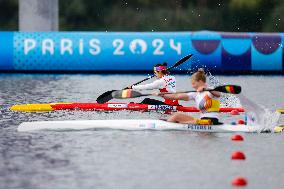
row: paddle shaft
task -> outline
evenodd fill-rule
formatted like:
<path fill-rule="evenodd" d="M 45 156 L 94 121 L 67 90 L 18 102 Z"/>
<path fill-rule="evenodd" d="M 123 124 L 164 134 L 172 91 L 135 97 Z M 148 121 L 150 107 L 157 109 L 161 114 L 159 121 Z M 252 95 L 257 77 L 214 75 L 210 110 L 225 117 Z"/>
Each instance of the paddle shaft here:
<path fill-rule="evenodd" d="M 181 59 L 172 66 L 166 69 L 165 71 L 168 71 L 178 66 L 187 60 L 193 55 L 191 54 L 190 54 L 186 56 Z M 131 84 L 133 85 L 137 85 L 154 77 L 155 77 L 155 74 L 152 75 L 142 80 L 137 82 L 138 83 Z M 124 89 L 128 89 L 126 88 L 128 87 L 124 88 Z"/>
<path fill-rule="evenodd" d="M 192 90 L 190 91 L 181 91 L 173 93 L 158 93 L 158 96 L 162 96 L 166 94 L 173 94 L 182 93 L 197 92 L 196 90 Z M 208 92 L 213 91 L 223 92 L 225 91 L 220 91 L 213 89 L 207 89 L 202 91 L 210 91 Z M 141 92 L 141 96 L 155 96 L 155 95 L 148 93 L 150 94 L 142 94 Z"/>
<path fill-rule="evenodd" d="M 116 91 L 112 92 L 112 97 L 115 98 L 121 99 L 130 98 L 134 98 L 144 96 L 150 96 L 154 94 L 150 93 L 152 94 L 144 94 L 138 91 L 134 91 L 130 89 L 128 89 L 124 90 Z M 224 85 L 222 86 L 218 86 L 213 89 L 205 89 L 202 91 L 216 91 L 224 93 L 237 94 L 241 93 L 241 87 L 236 85 Z M 175 92 L 178 93 L 183 93 L 196 92 L 198 91 L 192 90 L 191 91 Z M 173 93 L 158 93 L 158 96 L 162 96 L 165 94 L 175 94 Z"/>
<path fill-rule="evenodd" d="M 152 75 L 136 83 L 131 85 L 132 86 L 133 85 L 137 85 L 152 78 L 156 75 Z M 126 88 L 128 87 L 124 88 L 124 89 L 128 89 Z"/>

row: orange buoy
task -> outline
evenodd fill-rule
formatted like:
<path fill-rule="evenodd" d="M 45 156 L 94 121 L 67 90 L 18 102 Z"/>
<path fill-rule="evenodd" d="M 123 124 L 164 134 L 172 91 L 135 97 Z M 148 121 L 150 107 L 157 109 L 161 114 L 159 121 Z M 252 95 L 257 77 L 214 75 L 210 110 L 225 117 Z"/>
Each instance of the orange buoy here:
<path fill-rule="evenodd" d="M 232 115 L 239 115 L 240 114 L 238 110 L 233 110 L 229 113 Z"/>
<path fill-rule="evenodd" d="M 244 153 L 240 151 L 236 151 L 232 153 L 231 158 L 233 160 L 245 160 L 246 158 Z"/>
<path fill-rule="evenodd" d="M 231 140 L 236 141 L 242 141 L 245 139 L 241 136 L 243 135 L 236 134 L 232 136 L 231 139 Z"/>
<path fill-rule="evenodd" d="M 232 185 L 235 186 L 246 186 L 247 184 L 247 180 L 243 177 L 237 177 L 232 180 Z"/>
<path fill-rule="evenodd" d="M 245 121 L 241 119 L 239 121 L 238 119 L 238 124 L 243 124 L 241 125 L 245 124 Z"/>

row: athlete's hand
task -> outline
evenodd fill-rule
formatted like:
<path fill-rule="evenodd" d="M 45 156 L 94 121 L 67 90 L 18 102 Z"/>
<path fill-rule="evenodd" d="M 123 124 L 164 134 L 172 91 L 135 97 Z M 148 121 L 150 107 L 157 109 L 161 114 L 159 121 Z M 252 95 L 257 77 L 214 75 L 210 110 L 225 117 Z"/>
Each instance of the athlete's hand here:
<path fill-rule="evenodd" d="M 127 86 L 126 89 L 132 89 L 132 86 Z"/>

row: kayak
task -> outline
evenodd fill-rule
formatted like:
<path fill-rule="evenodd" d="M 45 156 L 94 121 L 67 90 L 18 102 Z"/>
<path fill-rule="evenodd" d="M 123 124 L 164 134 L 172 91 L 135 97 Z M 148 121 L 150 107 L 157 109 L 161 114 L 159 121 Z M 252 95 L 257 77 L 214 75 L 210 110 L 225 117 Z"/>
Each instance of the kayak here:
<path fill-rule="evenodd" d="M 183 131 L 206 132 L 212 132 L 223 133 L 230 132 L 228 133 L 235 132 L 247 132 L 249 133 L 254 132 L 258 132 L 260 127 L 256 125 L 252 126 L 244 125 L 233 125 L 229 124 L 211 125 L 186 124 L 182 124 L 169 122 L 161 120 L 149 119 L 125 119 L 121 120 L 83 120 L 49 121 L 42 121 L 28 122 L 24 122 L 19 125 L 17 129 L 19 132 L 30 131 L 48 130 L 59 131 L 75 130 L 98 129 L 107 129 L 130 130 L 179 130 Z"/>
<path fill-rule="evenodd" d="M 159 105 L 151 105 L 131 102 L 129 103 L 124 103 L 113 102 L 109 103 L 106 103 L 102 104 L 96 103 L 61 103 L 39 104 L 26 104 L 14 105 L 10 107 L 10 110 L 14 111 L 35 112 L 42 112 L 60 110 L 75 110 L 108 111 L 131 110 L 134 111 L 167 111 L 167 110 L 171 111 L 194 112 L 198 112 L 200 111 L 196 108 L 192 106 L 181 106 Z M 230 112 L 233 110 L 235 110 L 239 112 L 244 112 L 244 109 L 242 108 L 222 107 L 224 108 L 220 108 L 220 112 Z"/>

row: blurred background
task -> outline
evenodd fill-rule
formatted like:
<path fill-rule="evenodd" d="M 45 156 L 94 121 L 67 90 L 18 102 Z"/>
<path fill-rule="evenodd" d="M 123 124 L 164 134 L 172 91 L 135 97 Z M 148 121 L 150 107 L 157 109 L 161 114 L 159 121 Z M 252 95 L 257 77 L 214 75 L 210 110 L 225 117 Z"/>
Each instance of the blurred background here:
<path fill-rule="evenodd" d="M 187 0 L 133 0 L 129 1 L 121 0 L 58 0 L 59 18 L 59 30 L 64 31 L 184 31 L 205 30 L 244 32 L 279 32 L 284 31 L 284 20 L 283 16 L 284 10 L 284 0 Z M 15 31 L 19 29 L 19 0 L 0 0 L 0 31 Z"/>

